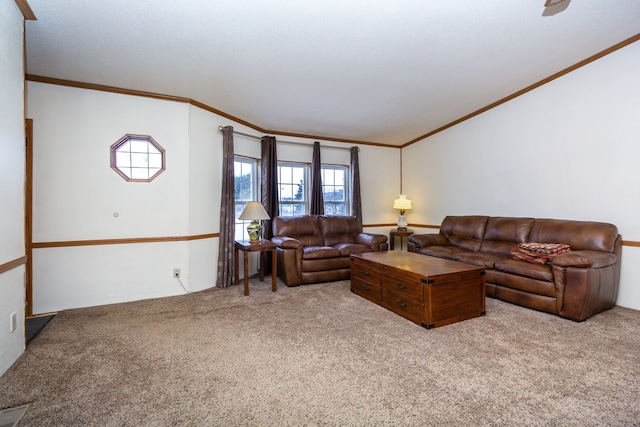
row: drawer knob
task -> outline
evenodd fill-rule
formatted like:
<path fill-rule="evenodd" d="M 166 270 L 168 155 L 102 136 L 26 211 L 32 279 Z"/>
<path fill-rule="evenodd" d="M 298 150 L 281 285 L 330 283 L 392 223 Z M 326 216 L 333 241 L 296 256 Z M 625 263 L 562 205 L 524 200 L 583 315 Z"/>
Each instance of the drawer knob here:
<path fill-rule="evenodd" d="M 370 288 L 368 286 L 364 285 L 361 286 L 363 290 L 368 291 L 370 291 Z"/>
<path fill-rule="evenodd" d="M 401 301 L 396 301 L 397 305 L 403 308 L 406 308 L 407 304 L 405 302 Z"/>
<path fill-rule="evenodd" d="M 396 286 L 400 289 L 406 289 L 406 285 L 405 285 L 401 283 L 396 283 Z"/>
<path fill-rule="evenodd" d="M 369 276 L 370 273 L 368 271 L 364 271 L 364 270 L 360 273 L 364 276 Z"/>

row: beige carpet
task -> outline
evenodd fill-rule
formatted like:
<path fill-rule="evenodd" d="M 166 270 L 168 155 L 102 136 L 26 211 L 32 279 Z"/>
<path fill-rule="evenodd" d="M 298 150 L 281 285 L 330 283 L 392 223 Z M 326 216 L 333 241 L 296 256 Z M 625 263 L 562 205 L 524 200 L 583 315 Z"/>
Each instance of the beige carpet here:
<path fill-rule="evenodd" d="M 30 404 L 19 426 L 237 426 L 469 426 L 474 425 L 607 426 L 640 425 L 640 312 L 618 307 L 579 323 L 487 298 L 487 316 L 428 331 L 349 292 L 349 281 L 289 288 L 280 284 L 277 294 L 270 293 L 270 282 L 251 281 L 251 296 L 243 297 L 241 287 L 207 291 L 190 295 L 62 312 L 34 339 L 23 356 L 0 379 L 0 409 Z"/>

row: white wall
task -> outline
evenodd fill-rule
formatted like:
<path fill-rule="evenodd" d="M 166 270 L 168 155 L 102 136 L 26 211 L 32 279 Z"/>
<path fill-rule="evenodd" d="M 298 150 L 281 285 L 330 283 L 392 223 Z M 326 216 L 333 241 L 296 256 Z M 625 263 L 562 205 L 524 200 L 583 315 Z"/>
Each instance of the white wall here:
<path fill-rule="evenodd" d="M 640 43 L 635 43 L 483 114 L 403 149 L 403 186 L 415 204 L 409 220 L 421 224 L 439 224 L 446 215 L 480 214 L 502 216 L 528 216 L 602 221 L 616 224 L 625 240 L 640 241 L 640 201 L 638 190 L 640 182 L 640 122 L 638 115 L 640 108 Z M 623 250 L 622 275 L 618 300 L 619 305 L 640 309 L 640 248 L 625 246 Z"/>
<path fill-rule="evenodd" d="M 222 149 L 222 134 L 217 127 L 231 125 L 238 131 L 261 136 L 252 129 L 188 104 L 28 81 L 28 117 L 34 119 L 34 243 L 150 237 L 195 236 L 219 232 Z M 185 292 L 182 285 L 190 292 L 215 286 L 217 272 L 218 238 L 207 238 L 187 241 L 34 248 L 33 298 L 35 314 L 65 309 L 180 294 Z M 389 207 L 399 191 L 399 149 L 361 145 L 360 158 L 364 222 L 369 224 L 394 223 L 396 213 Z M 151 135 L 166 151 L 166 170 L 150 183 L 127 182 L 110 168 L 109 147 L 126 133 Z M 309 144 L 305 146 L 279 143 L 278 154 L 280 160 L 311 162 L 313 140 L 290 137 L 277 137 L 282 141 Z M 350 151 L 331 148 L 350 145 L 321 140 L 323 162 L 349 165 Z M 260 144 L 256 139 L 236 135 L 234 141 L 236 154 L 260 158 Z M 181 268 L 181 283 L 171 277 L 174 267 Z"/>
<path fill-rule="evenodd" d="M 189 106 L 189 163 L 188 172 L 189 192 L 188 209 L 189 213 L 188 222 L 188 235 L 192 236 L 219 232 L 221 187 L 222 179 L 222 142 L 221 135 L 217 128 L 224 123 L 221 118 L 196 107 Z M 185 283 L 189 291 L 197 291 L 215 286 L 217 272 L 218 250 L 218 238 L 212 238 L 188 241 L 188 251 L 189 264 L 186 269 L 182 266 L 183 273 L 187 274 Z"/>
<path fill-rule="evenodd" d="M 33 242 L 46 242 L 151 237 L 184 236 L 188 233 L 189 185 L 188 177 L 189 155 L 189 110 L 186 104 L 31 82 L 28 86 L 28 117 L 34 119 Z M 172 276 L 174 266 L 188 271 L 187 242 L 176 242 L 33 249 L 33 313 L 43 313 L 62 309 L 164 296 L 184 292 L 181 286 Z M 150 182 L 127 182 L 110 168 L 109 147 L 126 133 L 150 135 L 166 150 L 166 170 Z"/>
<path fill-rule="evenodd" d="M 0 6 L 0 72 L 0 219 L 0 266 L 25 256 L 24 235 L 24 199 L 25 161 L 23 39 L 23 17 L 13 1 L 1 1 Z M 0 375 L 5 372 L 24 351 L 24 334 L 25 272 L 24 265 L 0 274 Z M 17 327 L 14 332 L 9 332 L 9 320 L 12 313 L 16 313 Z"/>

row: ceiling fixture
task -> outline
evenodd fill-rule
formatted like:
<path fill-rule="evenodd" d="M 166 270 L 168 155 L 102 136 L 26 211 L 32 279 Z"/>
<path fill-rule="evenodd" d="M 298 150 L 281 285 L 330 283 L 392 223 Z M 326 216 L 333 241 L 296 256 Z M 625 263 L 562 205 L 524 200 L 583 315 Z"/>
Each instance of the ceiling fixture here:
<path fill-rule="evenodd" d="M 571 0 L 546 0 L 544 4 L 545 8 L 542 16 L 551 16 L 563 11 L 569 6 Z"/>

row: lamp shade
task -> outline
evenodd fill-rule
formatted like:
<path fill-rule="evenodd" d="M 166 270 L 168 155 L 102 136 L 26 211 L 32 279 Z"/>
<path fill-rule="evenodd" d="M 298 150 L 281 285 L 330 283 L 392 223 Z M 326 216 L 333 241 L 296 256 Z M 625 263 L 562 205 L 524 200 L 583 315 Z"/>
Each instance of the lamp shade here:
<path fill-rule="evenodd" d="M 239 217 L 240 220 L 266 220 L 270 219 L 269 215 L 268 215 L 263 206 L 260 202 L 254 201 L 250 201 L 252 202 L 248 202 L 243 211 Z"/>
<path fill-rule="evenodd" d="M 399 210 L 403 211 L 406 210 L 410 210 L 412 209 L 412 205 L 411 200 L 407 199 L 407 195 L 400 194 L 398 199 L 395 199 L 393 204 L 393 208 Z"/>

